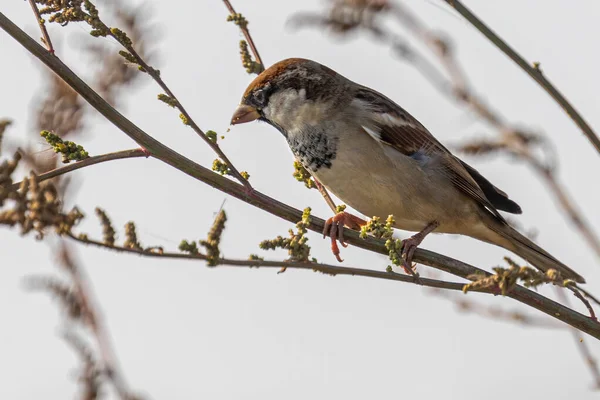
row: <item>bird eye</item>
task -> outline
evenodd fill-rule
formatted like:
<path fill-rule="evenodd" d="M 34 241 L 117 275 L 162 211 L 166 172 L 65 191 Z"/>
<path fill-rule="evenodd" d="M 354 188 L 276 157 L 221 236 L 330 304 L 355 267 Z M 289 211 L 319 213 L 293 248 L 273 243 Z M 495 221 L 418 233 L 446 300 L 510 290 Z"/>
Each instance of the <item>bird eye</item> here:
<path fill-rule="evenodd" d="M 253 96 L 254 98 L 255 103 L 260 107 L 264 107 L 266 105 L 267 99 L 267 90 L 263 89 L 256 91 Z"/>

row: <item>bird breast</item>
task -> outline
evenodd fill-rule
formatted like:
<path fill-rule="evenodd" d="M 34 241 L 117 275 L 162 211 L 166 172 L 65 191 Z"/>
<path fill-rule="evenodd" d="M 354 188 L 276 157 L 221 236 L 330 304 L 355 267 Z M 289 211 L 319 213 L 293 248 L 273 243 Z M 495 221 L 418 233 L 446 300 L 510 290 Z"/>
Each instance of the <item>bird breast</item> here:
<path fill-rule="evenodd" d="M 313 127 L 310 136 L 292 137 L 296 151 L 289 139 L 291 149 L 307 169 L 334 194 L 344 202 L 369 218 L 375 216 L 385 219 L 389 214 L 394 215 L 397 228 L 410 231 L 419 231 L 434 220 L 441 224 L 437 231 L 451 233 L 464 230 L 464 226 L 457 226 L 457 220 L 462 224 L 469 224 L 478 218 L 478 211 L 475 205 L 456 189 L 440 169 L 439 163 L 423 163 L 419 159 L 406 156 L 386 145 L 377 142 L 356 124 L 339 121 L 322 127 L 321 132 Z M 308 137 L 317 138 L 308 144 L 299 139 Z M 331 131 L 343 133 L 338 136 L 331 135 Z"/>

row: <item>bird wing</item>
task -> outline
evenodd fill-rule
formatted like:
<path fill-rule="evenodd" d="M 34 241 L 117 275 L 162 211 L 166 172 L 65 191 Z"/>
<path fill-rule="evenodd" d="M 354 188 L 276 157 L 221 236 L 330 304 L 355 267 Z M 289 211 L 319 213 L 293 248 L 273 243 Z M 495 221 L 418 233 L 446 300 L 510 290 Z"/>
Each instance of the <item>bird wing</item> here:
<path fill-rule="evenodd" d="M 370 120 L 368 124 L 362 125 L 365 132 L 382 144 L 390 146 L 400 153 L 418 160 L 434 158 L 439 159 L 441 169 L 455 187 L 482 206 L 499 219 L 504 220 L 496 208 L 486 196 L 482 189 L 460 160 L 456 157 L 431 134 L 422 124 L 394 102 L 381 94 L 370 89 L 365 88 L 358 91 L 355 98 L 361 108 L 367 111 Z"/>

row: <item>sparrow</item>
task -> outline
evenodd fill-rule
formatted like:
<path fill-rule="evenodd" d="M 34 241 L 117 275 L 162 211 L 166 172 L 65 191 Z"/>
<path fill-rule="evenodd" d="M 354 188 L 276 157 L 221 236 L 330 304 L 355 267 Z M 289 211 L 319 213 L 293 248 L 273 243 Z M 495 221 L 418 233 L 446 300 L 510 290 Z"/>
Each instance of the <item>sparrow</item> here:
<path fill-rule="evenodd" d="M 499 211 L 521 215 L 522 209 L 507 194 L 492 184 L 475 169 L 451 153 L 415 118 L 389 98 L 374 90 L 351 81 L 328 67 L 307 59 L 291 58 L 276 63 L 256 77 L 247 88 L 231 120 L 234 125 L 256 120 L 266 122 L 281 132 L 296 159 L 323 185 L 345 203 L 364 215 L 384 218 L 393 214 L 396 228 L 418 233 L 403 241 L 402 256 L 409 267 L 415 250 L 430 232 L 465 235 L 506 249 L 518 255 L 543 272 L 554 268 L 565 278 L 584 283 L 584 278 L 510 226 Z M 367 221 L 343 211 L 327 221 L 326 230 L 332 240 L 332 249 L 340 262 L 336 239 L 343 243 L 343 226 L 358 230 Z"/>

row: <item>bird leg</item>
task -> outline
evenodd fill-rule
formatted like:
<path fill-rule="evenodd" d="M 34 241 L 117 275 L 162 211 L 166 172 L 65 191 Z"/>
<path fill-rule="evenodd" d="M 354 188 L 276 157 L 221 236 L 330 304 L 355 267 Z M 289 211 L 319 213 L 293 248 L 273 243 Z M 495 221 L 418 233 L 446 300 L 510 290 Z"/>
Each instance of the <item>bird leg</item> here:
<path fill-rule="evenodd" d="M 331 238 L 331 248 L 334 255 L 339 262 L 343 262 L 340 256 L 340 250 L 337 243 L 338 241 L 344 247 L 348 247 L 344 240 L 343 230 L 344 232 L 344 225 L 351 229 L 358 230 L 368 222 L 360 218 L 346 212 L 341 212 L 326 220 L 323 232 L 323 236 L 324 238 L 328 236 Z"/>
<path fill-rule="evenodd" d="M 402 241 L 402 246 L 401 255 L 404 255 L 404 263 L 403 267 L 406 273 L 414 275 L 415 273 L 412 266 L 412 259 L 415 251 L 420 244 L 427 235 L 435 230 L 440 225 L 438 221 L 434 221 L 430 223 L 422 230 L 409 238 Z"/>

